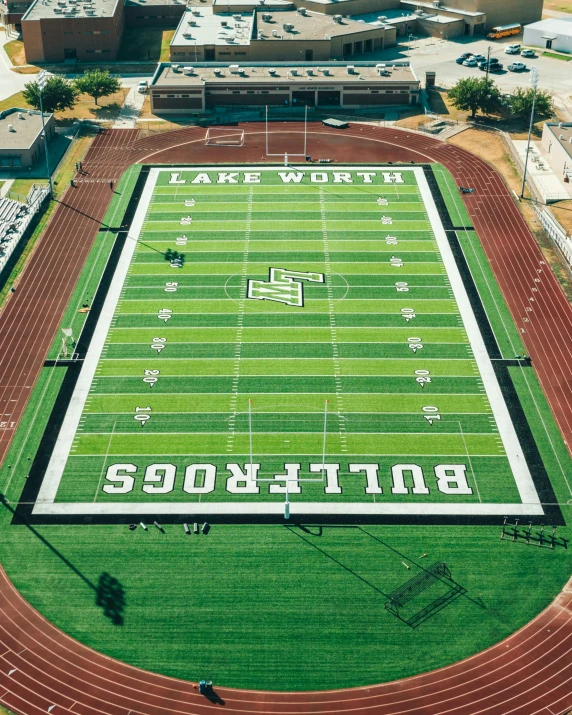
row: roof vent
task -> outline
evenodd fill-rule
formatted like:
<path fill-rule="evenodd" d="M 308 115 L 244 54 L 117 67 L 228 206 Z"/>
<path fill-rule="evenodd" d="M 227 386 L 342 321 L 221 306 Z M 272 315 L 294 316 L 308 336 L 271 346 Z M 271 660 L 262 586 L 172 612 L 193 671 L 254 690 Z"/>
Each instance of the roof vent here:
<path fill-rule="evenodd" d="M 23 118 L 24 120 L 24 117 L 22 113 L 20 112 L 18 112 L 18 119 L 22 120 Z"/>
<path fill-rule="evenodd" d="M 173 72 L 179 72 L 181 68 L 181 65 L 177 64 L 173 64 L 172 67 Z"/>
<path fill-rule="evenodd" d="M 272 21 L 272 15 L 268 13 L 263 13 L 262 16 L 262 20 L 267 23 Z"/>
<path fill-rule="evenodd" d="M 236 74 L 239 73 L 240 68 L 238 64 L 231 64 L 233 65 L 229 65 L 229 69 L 232 74 Z"/>
<path fill-rule="evenodd" d="M 342 15 L 334 15 L 333 18 L 334 22 L 341 24 L 342 22 Z"/>
<path fill-rule="evenodd" d="M 234 14 L 233 17 L 234 20 L 238 22 L 240 22 L 242 20 L 242 16 L 239 14 Z"/>
<path fill-rule="evenodd" d="M 215 68 L 214 70 L 214 74 L 217 76 L 222 76 L 222 69 L 220 68 Z"/>
<path fill-rule="evenodd" d="M 188 67 L 184 67 L 184 74 L 187 75 L 193 75 L 194 73 L 194 67 L 186 66 Z"/>
<path fill-rule="evenodd" d="M 291 71 L 291 75 L 293 76 L 297 76 L 298 74 L 298 70 L 296 68 L 292 68 Z"/>
<path fill-rule="evenodd" d="M 278 37 L 279 35 L 277 30 L 275 29 L 273 29 L 272 32 L 272 36 L 274 37 Z"/>
<path fill-rule="evenodd" d="M 349 74 L 353 74 L 355 73 L 355 69 L 354 65 L 348 65 L 347 68 L 347 73 Z"/>
<path fill-rule="evenodd" d="M 258 40 L 262 40 L 264 36 L 262 30 L 258 30 L 257 36 Z"/>
<path fill-rule="evenodd" d="M 299 14 L 303 16 L 307 16 L 307 9 L 304 7 L 300 7 L 298 10 Z"/>
<path fill-rule="evenodd" d="M 291 23 L 284 23 L 283 28 L 286 32 L 292 32 L 294 29 L 294 25 Z"/>
<path fill-rule="evenodd" d="M 13 126 L 12 124 L 8 124 L 8 131 L 10 132 L 14 132 L 16 131 Z"/>
<path fill-rule="evenodd" d="M 307 67 L 306 72 L 308 76 L 313 76 L 314 72 L 312 68 L 308 68 Z"/>
<path fill-rule="evenodd" d="M 274 68 L 269 68 L 268 71 L 270 75 L 275 76 L 276 76 L 277 72 L 278 71 Z"/>
<path fill-rule="evenodd" d="M 559 135 L 559 140 L 562 140 L 560 141 L 564 140 L 564 135 L 562 134 Z"/>
<path fill-rule="evenodd" d="M 323 74 L 326 76 L 328 76 L 330 75 L 330 71 L 329 68 L 324 68 L 323 70 Z"/>

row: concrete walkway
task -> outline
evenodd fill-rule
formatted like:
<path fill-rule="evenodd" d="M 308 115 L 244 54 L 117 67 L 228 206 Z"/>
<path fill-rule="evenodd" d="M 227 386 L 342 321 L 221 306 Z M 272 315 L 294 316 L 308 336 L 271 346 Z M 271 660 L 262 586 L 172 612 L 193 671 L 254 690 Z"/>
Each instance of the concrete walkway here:
<path fill-rule="evenodd" d="M 7 36 L 6 31 L 0 30 L 0 100 L 3 100 L 14 94 L 22 91 L 25 83 L 34 79 L 34 75 L 23 75 L 12 71 L 12 64 L 10 59 L 6 53 L 3 46 L 14 39 L 14 36 Z"/>
<path fill-rule="evenodd" d="M 137 86 L 132 86 L 125 99 L 123 106 L 117 119 L 113 125 L 113 129 L 134 128 L 136 124 L 136 121 L 140 114 L 146 95 L 137 91 Z"/>

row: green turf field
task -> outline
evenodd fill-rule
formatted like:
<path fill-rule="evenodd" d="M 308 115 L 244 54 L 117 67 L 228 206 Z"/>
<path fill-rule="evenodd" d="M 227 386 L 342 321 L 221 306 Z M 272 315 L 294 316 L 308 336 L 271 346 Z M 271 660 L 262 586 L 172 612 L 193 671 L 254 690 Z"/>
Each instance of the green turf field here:
<path fill-rule="evenodd" d="M 93 368 L 97 373 L 53 501 L 42 503 L 48 514 L 29 513 L 40 502 L 27 503 L 36 458 L 53 406 L 74 365 L 50 363 L 43 369 L 0 475 L 0 561 L 15 585 L 45 617 L 90 646 L 138 666 L 189 679 L 209 677 L 218 685 L 285 690 L 326 689 L 380 682 L 443 666 L 493 644 L 535 616 L 560 590 L 569 576 L 568 526 L 560 525 L 555 549 L 537 547 L 540 525 L 533 526 L 533 545 L 526 545 L 521 524 L 518 542 L 499 539 L 503 517 L 490 516 L 488 525 L 461 510 L 523 505 L 507 452 L 495 441 L 496 452 L 483 454 L 479 445 L 495 436 L 494 409 L 487 392 L 475 388 L 483 363 L 472 349 L 464 311 L 457 299 L 416 181 L 395 185 L 279 185 L 265 179 L 250 187 L 201 184 L 169 185 L 170 173 L 154 190 L 120 297 Z M 570 514 L 572 465 L 531 367 L 512 359 L 524 350 L 478 240 L 469 223 L 451 177 L 438 165 L 432 168 L 493 332 L 500 357 L 510 361 L 507 369 L 565 522 Z M 249 280 L 268 281 L 270 267 L 324 274 L 324 283 L 303 281 L 303 307 L 243 297 Z M 100 232 L 62 324 L 79 337 L 86 315 L 77 310 L 92 299 L 117 232 L 112 229 Z M 439 581 L 402 610 L 403 621 L 384 608 L 390 593 L 434 562 L 445 562 L 461 592 L 441 608 L 449 584 Z M 261 524 L 252 516 L 235 525 L 213 515 L 210 535 L 186 536 L 180 522 L 202 506 L 222 505 L 232 516 L 254 502 L 274 511 L 275 524 Z M 464 463 L 471 495 L 438 493 L 435 466 Z M 253 462 L 261 465 L 258 480 L 235 481 L 249 493 L 227 492 L 230 462 L 247 471 L 249 459 L 248 399 L 252 400 Z M 103 226 L 119 226 L 141 167 L 133 167 L 122 179 Z M 336 478 L 343 493 L 326 493 L 327 482 L 302 481 L 321 477 L 325 399 L 329 399 L 325 464 L 341 464 Z M 104 491 L 113 464 L 135 464 L 133 490 L 120 495 Z M 126 528 L 143 501 L 146 516 L 164 521 L 164 531 Z M 204 488 L 208 470 L 186 475 L 190 464 L 212 464 L 216 469 L 215 491 L 196 494 L 183 488 Z M 424 216 L 409 237 L 404 218 L 379 232 L 381 213 L 394 218 L 399 212 Z M 309 498 L 335 516 L 303 520 L 294 511 Z M 264 217 L 258 239 L 255 216 L 282 202 L 290 208 L 274 226 Z M 234 202 L 243 234 L 222 229 L 216 218 L 222 204 L 226 220 Z M 350 512 L 373 507 L 400 509 L 401 523 L 394 523 L 382 512 L 365 519 Z M 433 506 L 453 508 L 454 520 L 440 524 L 423 516 Z M 289 468 L 291 520 L 283 520 L 284 485 L 285 464 L 299 464 Z M 419 466 L 422 475 L 416 486 L 411 469 L 402 471 L 406 492 L 394 491 L 399 479 L 398 464 Z M 292 230 L 293 206 L 310 214 L 302 229 Z M 344 211 L 356 233 L 329 229 Z M 438 404 L 441 419 L 429 424 L 420 408 Z M 201 236 L 200 217 L 208 204 L 215 217 Z M 136 406 L 153 408 L 143 427 L 134 419 Z M 115 523 L 97 523 L 110 507 L 120 511 Z M 415 370 L 428 368 L 432 382 L 420 387 Z M 182 267 L 171 267 L 169 248 L 184 254 Z M 405 337 L 422 337 L 423 348 L 413 352 Z M 416 317 L 405 325 L 402 307 L 414 307 Z M 13 520 L 18 503 L 28 512 L 28 520 Z M 63 340 L 58 335 L 48 357 L 59 356 Z M 153 337 L 166 338 L 165 348 L 155 355 Z M 349 464 L 377 465 L 369 470 L 349 471 Z M 386 266 L 392 255 L 403 259 L 403 266 Z M 166 322 L 157 317 L 164 308 L 174 311 Z M 422 263 L 434 273 L 410 273 Z M 176 292 L 165 292 L 166 282 L 178 283 Z M 409 291 L 396 291 L 395 282 L 408 283 Z M 285 200 L 269 200 L 279 187 Z M 187 244 L 168 243 L 186 234 Z M 158 377 L 151 388 L 143 377 Z M 399 243 L 384 245 L 387 234 Z M 149 464 L 165 465 L 152 474 Z M 191 226 L 179 224 L 189 214 Z"/>
<path fill-rule="evenodd" d="M 381 166 L 377 171 L 235 171 L 152 171 L 140 205 L 105 307 L 72 402 L 41 491 L 36 513 L 67 514 L 154 513 L 205 514 L 280 514 L 288 492 L 292 514 L 356 514 L 407 513 L 414 503 L 418 513 L 473 514 L 542 513 L 529 471 L 518 457 L 521 449 L 474 318 L 422 169 L 403 169 L 397 174 Z"/>

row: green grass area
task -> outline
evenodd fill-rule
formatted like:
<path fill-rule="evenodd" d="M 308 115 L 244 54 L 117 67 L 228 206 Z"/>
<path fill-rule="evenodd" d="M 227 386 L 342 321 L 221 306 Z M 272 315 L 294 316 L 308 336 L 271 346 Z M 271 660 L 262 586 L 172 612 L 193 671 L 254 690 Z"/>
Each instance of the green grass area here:
<path fill-rule="evenodd" d="M 572 59 L 569 55 L 551 52 L 543 52 L 541 56 L 559 60 L 560 60 L 568 62 Z"/>
<path fill-rule="evenodd" d="M 125 61 L 169 61 L 170 57 L 169 51 L 170 47 L 170 43 L 174 35 L 175 30 L 171 28 L 153 27 L 133 27 L 125 29 L 119 53 L 119 59 Z"/>
<path fill-rule="evenodd" d="M 58 496 L 59 503 L 148 500 L 150 512 L 164 502 L 187 500 L 189 506 L 204 501 L 244 503 L 255 498 L 280 504 L 285 496 L 261 482 L 259 495 L 228 493 L 220 483 L 212 493 L 183 492 L 189 463 L 249 462 L 248 399 L 252 399 L 255 460 L 264 462 L 264 476 L 284 473 L 284 462 L 321 463 L 324 400 L 330 399 L 327 461 L 339 461 L 343 500 L 349 504 L 385 501 L 399 503 L 472 502 L 488 502 L 519 501 L 491 420 L 490 409 L 431 228 L 406 229 L 407 220 L 364 236 L 372 206 L 380 213 L 424 211 L 414 183 L 396 187 L 283 185 L 279 202 L 271 181 L 246 190 L 247 217 L 232 233 L 216 227 L 216 214 L 245 187 L 194 185 L 174 188 L 160 181 L 150 206 Z M 9 500 L 0 511 L 0 559 L 16 586 L 44 616 L 89 646 L 138 666 L 189 679 L 212 678 L 216 685 L 284 690 L 341 688 L 395 679 L 445 665 L 491 645 L 535 616 L 558 592 L 569 576 L 568 552 L 499 540 L 500 524 L 478 526 L 468 518 L 446 525 L 407 523 L 318 525 L 222 524 L 215 518 L 209 536 L 185 536 L 181 524 L 166 524 L 164 532 L 90 523 L 19 526 L 9 524 L 66 369 L 44 368 L 0 475 L 0 490 Z M 565 518 L 570 518 L 570 460 L 530 365 L 509 370 Z M 390 592 L 437 561 L 446 563 L 466 593 L 413 629 L 383 608 Z M 511 358 L 524 349 L 474 230 L 458 236 L 503 356 Z M 447 460 L 471 457 L 470 495 L 444 496 L 431 485 L 431 493 L 392 494 L 391 468 L 396 462 L 420 464 L 427 475 L 443 454 Z M 268 266 L 326 273 L 325 283 L 305 281 L 303 308 L 244 298 L 244 277 L 268 281 Z M 92 299 L 116 234 L 101 231 L 61 324 L 79 334 L 86 314 L 77 312 Z M 108 465 L 131 462 L 140 465 L 170 463 L 177 469 L 176 489 L 163 493 L 143 492 L 143 486 L 162 487 L 164 476 L 146 481 L 139 469 L 131 494 L 103 493 Z M 135 166 L 122 178 L 103 223 L 118 226 L 139 171 Z M 451 178 L 438 168 L 437 178 L 455 226 L 469 223 Z M 383 494 L 365 495 L 365 476 L 348 473 L 347 462 L 377 462 Z M 324 503 L 340 497 L 323 493 L 323 483 L 305 483 L 291 501 L 307 498 Z M 96 603 L 107 574 L 116 580 L 111 590 L 118 611 L 106 615 Z M 192 226 L 165 226 L 154 218 L 167 211 L 193 215 Z M 308 216 L 308 230 L 292 229 L 283 207 L 287 204 Z M 408 607 L 408 613 L 436 602 L 445 587 L 442 582 Z M 423 405 L 438 403 L 443 419 L 430 425 L 423 416 Z M 181 267 L 171 267 L 164 253 L 170 248 L 185 254 Z M 134 405 L 153 408 L 143 428 L 134 417 Z M 359 218 L 339 219 L 355 202 L 364 204 Z M 418 386 L 414 370 L 428 370 L 433 382 Z M 408 348 L 407 336 L 422 336 L 423 349 Z M 166 338 L 165 348 L 155 355 L 153 337 Z M 157 382 L 143 382 L 146 370 L 158 370 Z M 403 308 L 415 308 L 415 318 L 405 324 Z M 49 355 L 56 358 L 62 343 L 58 335 Z M 390 204 L 375 208 L 380 193 Z M 384 267 L 394 256 L 404 265 Z M 183 206 L 192 196 L 197 206 Z"/>

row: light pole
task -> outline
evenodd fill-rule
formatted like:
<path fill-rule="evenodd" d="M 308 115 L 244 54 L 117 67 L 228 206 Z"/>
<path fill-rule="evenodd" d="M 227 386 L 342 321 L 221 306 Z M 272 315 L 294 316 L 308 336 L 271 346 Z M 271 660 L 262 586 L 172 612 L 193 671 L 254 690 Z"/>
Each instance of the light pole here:
<path fill-rule="evenodd" d="M 41 113 L 42 129 L 42 133 L 44 141 L 45 154 L 46 158 L 46 168 L 48 176 L 50 196 L 51 199 L 53 196 L 53 186 L 49 163 L 48 138 L 45 129 L 42 93 L 48 78 L 51 76 L 49 72 L 43 70 L 39 73 L 37 81 L 39 92 L 40 109 Z"/>
<path fill-rule="evenodd" d="M 534 90 L 533 97 L 529 128 L 527 145 L 524 163 L 523 178 L 520 198 L 523 199 L 524 197 L 527 170 L 527 166 L 530 148 L 532 128 L 533 127 L 534 115 L 536 96 L 539 79 L 539 71 L 534 67 L 531 72 L 530 82 Z"/>

